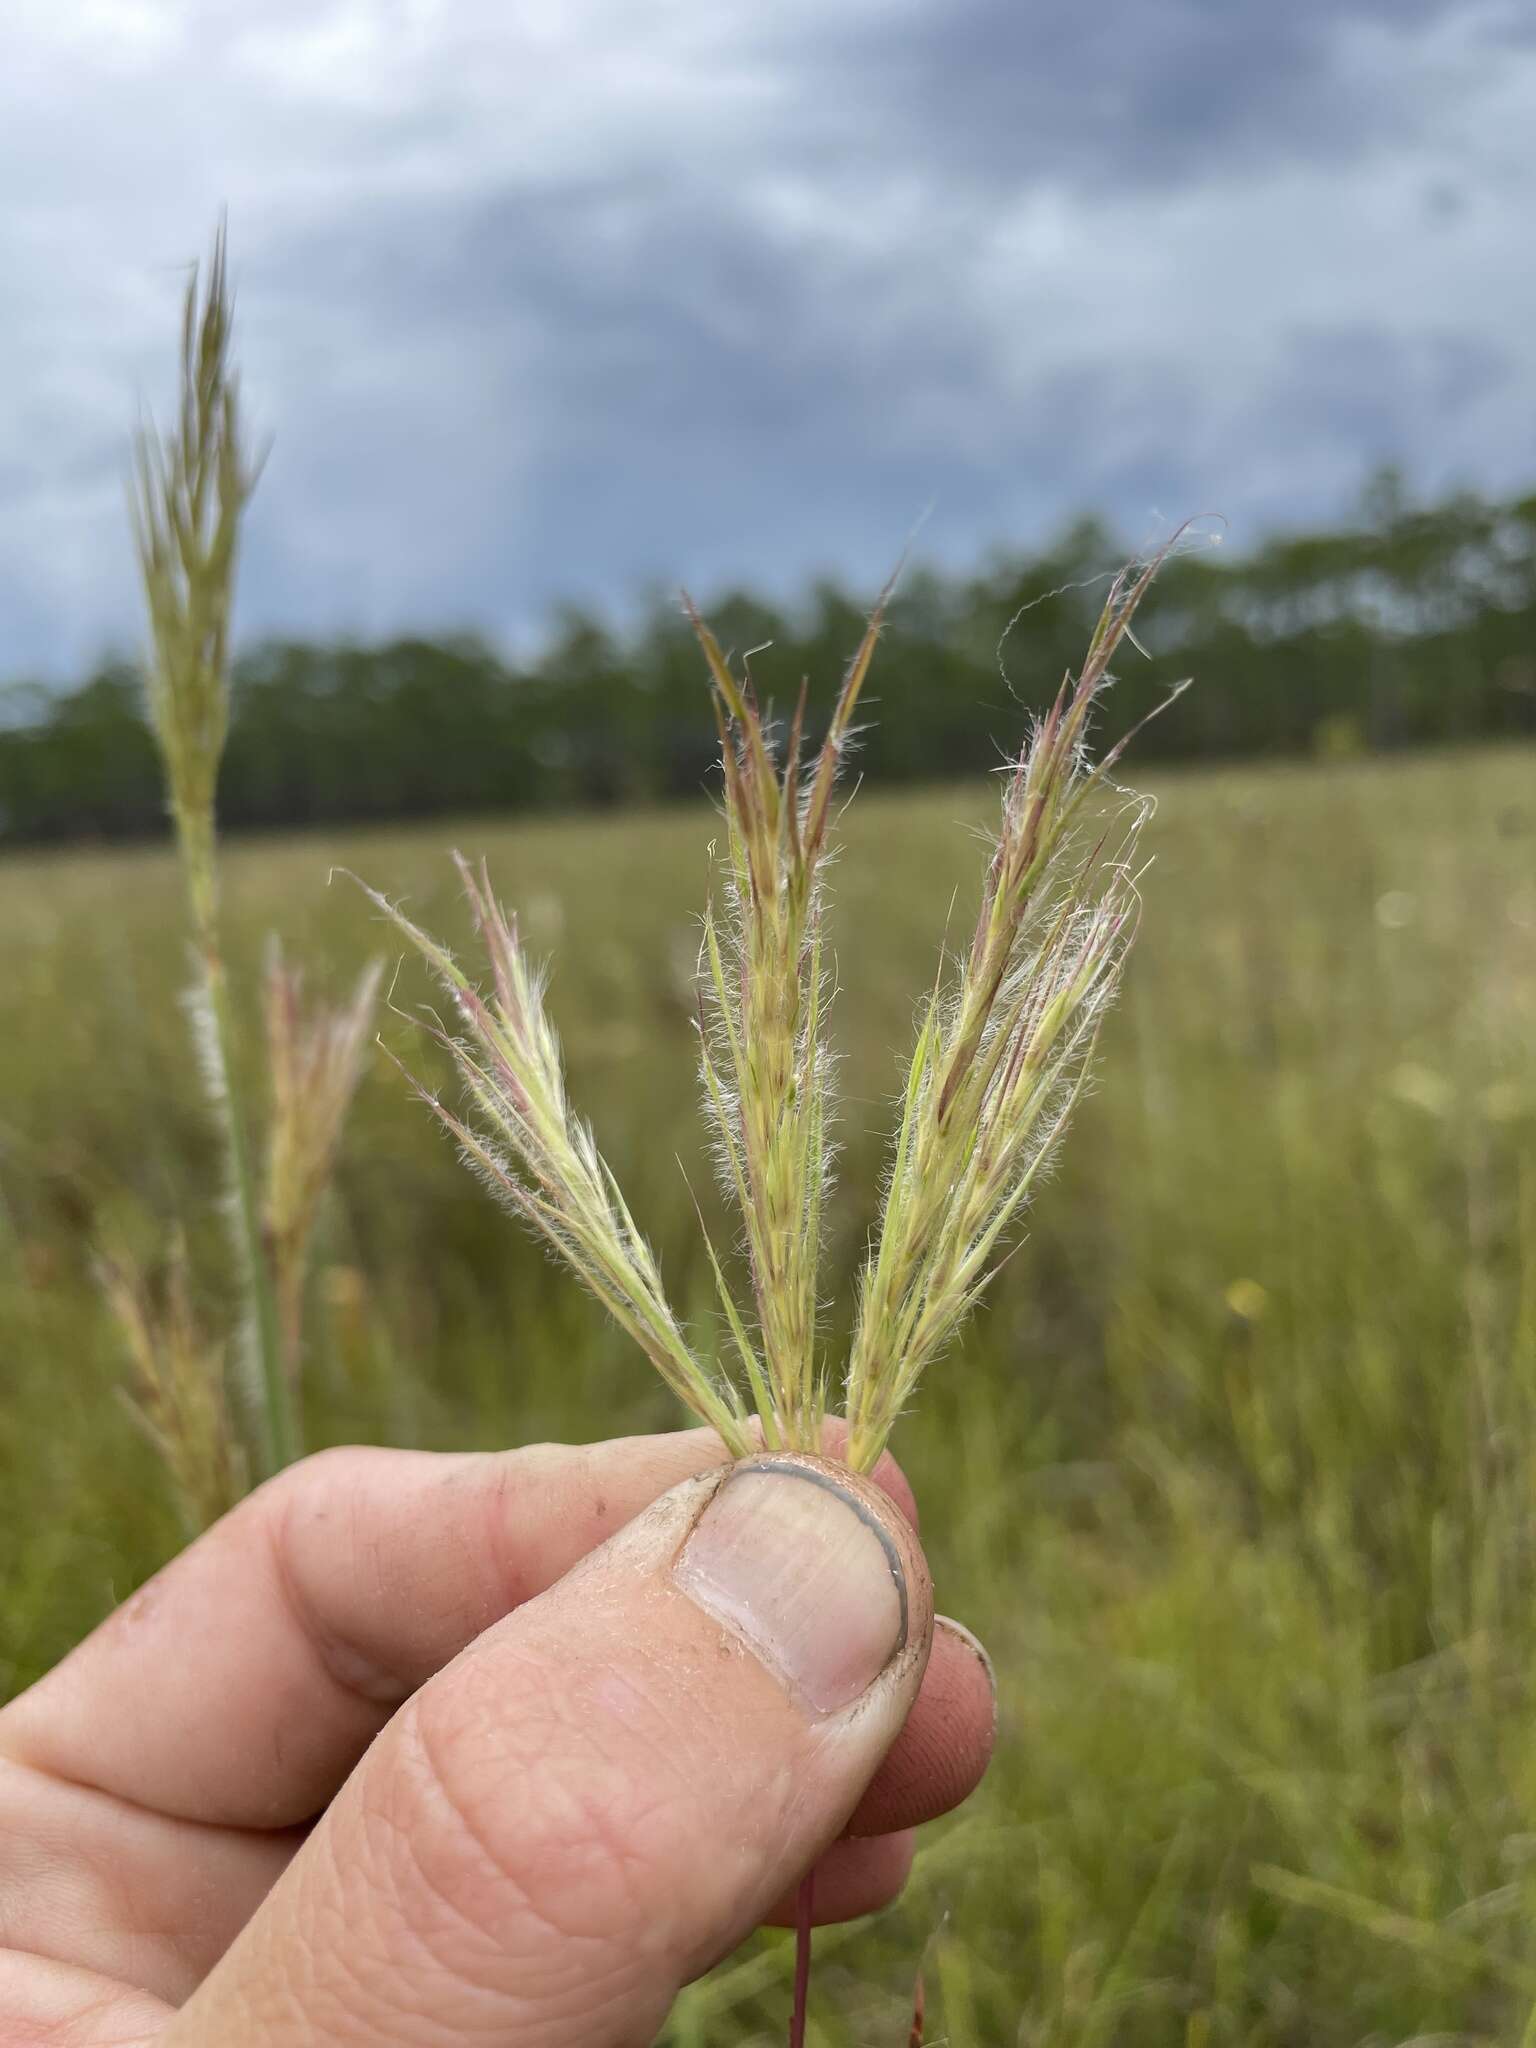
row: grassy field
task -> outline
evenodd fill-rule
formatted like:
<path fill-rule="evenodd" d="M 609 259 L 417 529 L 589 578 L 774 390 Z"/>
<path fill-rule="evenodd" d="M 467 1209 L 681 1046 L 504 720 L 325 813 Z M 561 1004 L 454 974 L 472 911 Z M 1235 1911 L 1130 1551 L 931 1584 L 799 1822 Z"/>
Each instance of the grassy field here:
<path fill-rule="evenodd" d="M 1331 2048 L 1331 2044 L 1536 2043 L 1536 757 L 1512 753 L 1391 764 L 1171 776 L 1160 785 L 1145 929 L 1092 1094 L 992 1305 L 930 1384 L 895 1445 L 917 1484 L 942 1603 L 988 1638 L 1004 1689 L 1000 1757 L 973 1809 L 935 1836 L 899 1909 L 820 1943 L 813 2040 L 899 2047 L 916 1964 L 927 1957 L 931 2041 L 1044 2048 Z M 175 994 L 184 979 L 177 879 L 168 852 L 9 860 L 0 890 L 0 1692 L 34 1676 L 170 1552 L 177 1530 L 155 1467 L 114 1395 L 118 1352 L 88 1278 L 93 1241 L 151 1250 L 170 1215 L 194 1215 L 202 1269 L 218 1264 L 217 1153 L 199 1104 Z M 246 987 L 268 927 L 337 986 L 385 937 L 354 890 L 325 880 L 337 859 L 410 902 L 432 928 L 464 936 L 446 846 L 485 851 L 536 945 L 557 954 L 553 1001 L 583 1101 L 684 1306 L 707 1316 L 710 1291 L 683 1175 L 707 1190 L 693 1082 L 689 978 L 713 819 L 702 807 L 662 815 L 246 843 L 229 857 L 228 915 Z M 457 1447 L 665 1425 L 670 1401 L 577 1291 L 493 1211 L 381 1059 L 364 1082 L 316 1273 L 308 1435 Z M 981 788 L 856 803 L 835 891 L 846 1146 L 831 1263 L 846 1281 L 867 1227 L 896 1074 L 945 918 L 965 930 L 989 795 Z M 769 1938 L 692 1993 L 673 2028 L 678 2045 L 782 2039 L 788 1948 Z M 425 994 L 412 967 L 395 1000 Z"/>

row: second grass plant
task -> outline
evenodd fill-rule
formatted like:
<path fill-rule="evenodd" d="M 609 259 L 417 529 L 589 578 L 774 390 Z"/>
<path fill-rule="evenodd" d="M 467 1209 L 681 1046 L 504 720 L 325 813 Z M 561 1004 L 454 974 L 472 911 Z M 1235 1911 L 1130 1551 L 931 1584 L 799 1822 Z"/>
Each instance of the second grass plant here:
<path fill-rule="evenodd" d="M 150 630 L 149 709 L 164 768 L 188 897 L 198 977 L 189 999 L 204 1083 L 223 1132 L 229 1169 L 231 1226 L 248 1308 L 249 1404 L 260 1417 L 260 1467 L 274 1471 L 298 1454 L 299 1434 L 283 1354 L 276 1295 L 264 1250 L 261 1209 L 247 1117 L 238 1093 L 232 1006 L 220 936 L 214 793 L 229 721 L 229 643 L 240 520 L 257 475 L 243 444 L 237 379 L 231 364 L 232 312 L 223 232 L 219 234 L 204 278 L 194 272 L 184 300 L 180 390 L 175 429 L 162 435 L 147 425 L 139 436 L 133 511 Z"/>

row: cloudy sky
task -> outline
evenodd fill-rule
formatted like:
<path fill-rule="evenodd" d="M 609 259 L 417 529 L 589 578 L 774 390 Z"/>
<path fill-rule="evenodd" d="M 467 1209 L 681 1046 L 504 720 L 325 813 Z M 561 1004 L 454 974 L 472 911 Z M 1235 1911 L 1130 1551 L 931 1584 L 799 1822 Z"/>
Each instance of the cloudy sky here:
<path fill-rule="evenodd" d="M 121 514 L 126 433 L 139 402 L 165 399 L 184 264 L 229 205 L 249 400 L 275 446 L 252 520 L 241 612 L 246 633 L 467 625 L 525 643 L 564 596 L 621 606 L 646 587 L 685 579 L 706 593 L 740 577 L 787 593 L 823 568 L 872 581 L 928 507 L 923 549 L 951 563 L 1042 537 L 1083 507 L 1104 510 L 1134 543 L 1190 512 L 1225 514 L 1234 540 L 1348 509 L 1370 465 L 1398 457 L 1419 487 L 1536 485 L 1536 14 L 1527 0 L 733 0 L 729 0 L 2 0 L 0 30 L 0 674 L 63 674 L 138 631 Z"/>

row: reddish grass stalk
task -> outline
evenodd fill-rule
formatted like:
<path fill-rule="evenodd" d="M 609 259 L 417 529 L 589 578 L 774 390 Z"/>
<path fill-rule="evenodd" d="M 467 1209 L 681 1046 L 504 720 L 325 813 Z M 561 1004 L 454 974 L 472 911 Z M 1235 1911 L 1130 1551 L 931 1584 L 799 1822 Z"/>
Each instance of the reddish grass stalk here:
<path fill-rule="evenodd" d="M 926 2000 L 925 1980 L 923 1970 L 919 1968 L 914 1983 L 911 2023 L 908 2040 L 908 2048 L 922 2048 L 925 2026 Z"/>
<path fill-rule="evenodd" d="M 807 2024 L 807 2005 L 812 1953 L 813 1874 L 808 1872 L 798 1891 L 796 1900 L 795 1959 L 793 2002 L 788 2048 L 804 2048 Z"/>

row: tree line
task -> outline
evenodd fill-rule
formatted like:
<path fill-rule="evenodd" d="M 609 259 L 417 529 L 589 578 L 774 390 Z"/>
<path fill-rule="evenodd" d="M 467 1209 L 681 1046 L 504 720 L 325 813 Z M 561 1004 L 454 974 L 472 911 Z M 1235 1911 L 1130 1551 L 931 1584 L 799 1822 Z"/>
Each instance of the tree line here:
<path fill-rule="evenodd" d="M 1392 472 L 1370 485 L 1355 523 L 1329 532 L 1272 537 L 1247 553 L 1191 544 L 1166 563 L 1135 652 L 1122 659 L 1106 737 L 1143 715 L 1185 674 L 1199 684 L 1137 741 L 1142 759 L 1345 753 L 1536 735 L 1536 495 L 1496 503 L 1461 493 L 1431 505 L 1413 504 Z M 233 720 L 220 788 L 221 818 L 232 828 L 653 802 L 696 795 L 708 781 L 717 746 L 698 651 L 678 607 L 654 603 L 625 631 L 580 610 L 563 613 L 538 658 L 513 663 L 478 637 L 400 638 L 373 645 L 270 639 L 247 650 L 235 664 Z M 970 576 L 914 566 L 902 577 L 878 659 L 859 767 L 876 783 L 956 778 L 996 764 L 1078 659 L 1122 549 L 1099 523 L 1083 521 L 1041 553 L 995 559 Z M 17 683 L 0 692 L 0 845 L 148 835 L 164 826 L 160 779 L 134 663 L 109 660 L 71 691 Z M 808 676 L 812 710 L 827 706 L 870 602 L 826 581 L 793 606 L 734 591 L 708 608 L 722 643 L 750 659 L 758 691 L 788 709 Z"/>

